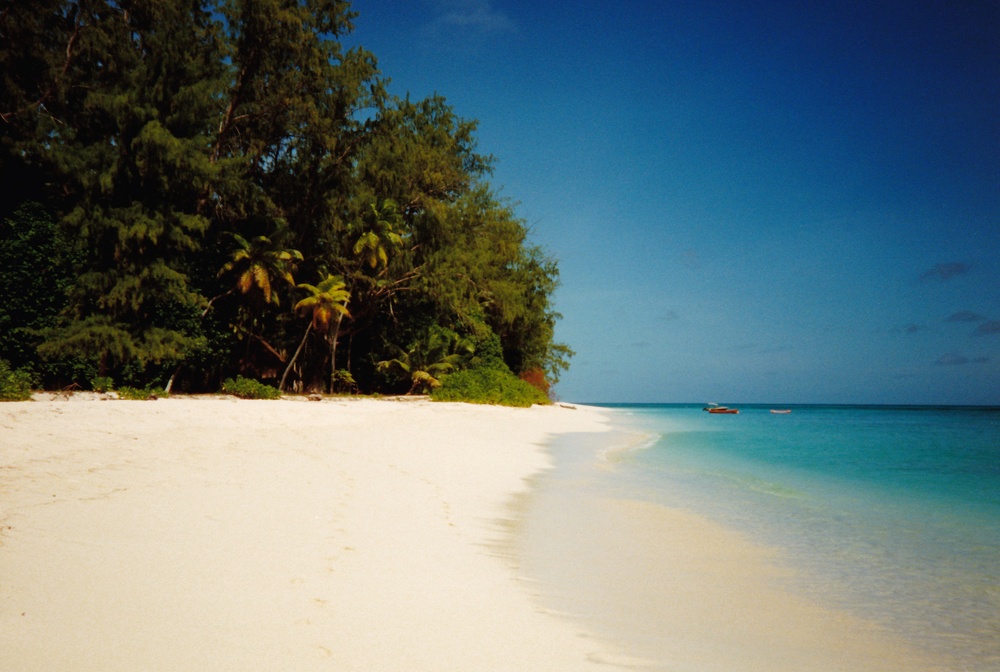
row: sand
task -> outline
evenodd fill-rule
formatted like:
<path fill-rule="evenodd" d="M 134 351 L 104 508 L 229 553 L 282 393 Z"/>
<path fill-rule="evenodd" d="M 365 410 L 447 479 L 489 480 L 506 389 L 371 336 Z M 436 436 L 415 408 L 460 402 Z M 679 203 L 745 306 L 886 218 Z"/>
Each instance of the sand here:
<path fill-rule="evenodd" d="M 554 457 L 544 444 L 558 433 L 607 431 L 610 411 L 580 406 L 520 409 L 396 400 L 349 399 L 250 401 L 221 397 L 120 401 L 79 394 L 0 406 L 0 670 L 61 672 L 160 670 L 512 671 L 569 672 L 623 669 L 687 671 L 917 670 L 906 647 L 850 616 L 818 607 L 776 585 L 775 553 L 698 516 L 634 501 L 547 497 L 543 484 Z M 526 555 L 523 545 L 540 535 L 551 541 L 547 558 Z"/>
<path fill-rule="evenodd" d="M 627 448 L 645 443 L 649 437 L 614 433 L 558 438 L 550 448 L 558 467 L 537 477 L 522 502 L 526 515 L 519 518 L 513 539 L 521 575 L 535 579 L 538 602 L 578 620 L 586 630 L 618 644 L 636 660 L 645 660 L 642 670 L 672 672 L 954 672 L 967 667 L 935 657 L 883 625 L 818 599 L 809 589 L 813 581 L 823 581 L 791 563 L 785 551 L 697 513 L 632 498 L 649 494 L 615 482 L 614 473 Z"/>
<path fill-rule="evenodd" d="M 596 670 L 619 653 L 537 606 L 497 547 L 512 495 L 527 488 L 526 478 L 551 464 L 542 444 L 552 432 L 602 430 L 601 412 L 555 406 L 515 409 L 417 401 L 329 400 L 238 401 L 231 398 L 173 398 L 154 401 L 83 401 L 81 397 L 0 405 L 0 669 L 20 671 L 289 670 Z"/>

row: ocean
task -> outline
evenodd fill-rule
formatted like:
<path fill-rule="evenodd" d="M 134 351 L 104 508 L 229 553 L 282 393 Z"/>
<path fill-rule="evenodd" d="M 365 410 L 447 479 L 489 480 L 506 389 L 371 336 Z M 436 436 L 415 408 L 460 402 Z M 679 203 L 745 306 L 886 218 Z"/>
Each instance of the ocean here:
<path fill-rule="evenodd" d="M 573 498 L 639 500 L 700 515 L 779 552 L 783 562 L 795 568 L 792 590 L 817 603 L 877 623 L 928 655 L 949 661 L 945 669 L 979 671 L 1000 670 L 1000 408 L 851 406 L 782 406 L 791 413 L 773 414 L 770 406 L 741 405 L 739 415 L 707 414 L 700 405 L 613 405 L 616 431 L 605 437 L 567 436 L 552 445 L 557 467 L 538 484 L 543 494 L 565 509 Z M 542 581 L 558 582 L 565 569 L 548 569 L 527 557 L 524 571 Z M 578 563 L 586 564 L 588 549 L 576 550 Z M 559 607 L 571 613 L 579 607 L 564 599 Z"/>

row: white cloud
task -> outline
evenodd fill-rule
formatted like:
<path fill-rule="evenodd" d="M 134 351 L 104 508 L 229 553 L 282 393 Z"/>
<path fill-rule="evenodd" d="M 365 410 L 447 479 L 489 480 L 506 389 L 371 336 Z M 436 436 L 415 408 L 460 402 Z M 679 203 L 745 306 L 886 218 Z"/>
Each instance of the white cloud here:
<path fill-rule="evenodd" d="M 436 16 L 432 23 L 433 29 L 454 28 L 465 29 L 488 33 L 517 32 L 517 26 L 505 13 L 493 7 L 491 0 L 434 0 L 433 5 Z"/>

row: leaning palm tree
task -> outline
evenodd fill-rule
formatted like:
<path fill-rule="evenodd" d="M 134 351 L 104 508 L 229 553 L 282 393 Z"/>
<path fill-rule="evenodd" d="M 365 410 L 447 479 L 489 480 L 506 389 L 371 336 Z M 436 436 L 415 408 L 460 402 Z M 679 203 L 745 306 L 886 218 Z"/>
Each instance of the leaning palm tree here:
<path fill-rule="evenodd" d="M 406 380 L 412 384 L 408 394 L 428 392 L 441 384 L 439 377 L 452 372 L 462 365 L 474 353 L 474 346 L 470 340 L 461 338 L 453 332 L 439 328 L 432 328 L 423 338 L 412 345 L 408 351 L 399 350 L 395 359 L 380 361 L 377 365 L 378 370 Z"/>
<path fill-rule="evenodd" d="M 238 291 L 245 296 L 259 296 L 266 303 L 279 304 L 279 294 L 274 286 L 278 283 L 283 282 L 289 285 L 294 285 L 293 271 L 296 261 L 303 261 L 303 256 L 298 250 L 280 247 L 277 241 L 287 233 L 287 229 L 279 225 L 271 237 L 261 235 L 249 240 L 236 233 L 229 233 L 236 243 L 227 261 L 218 272 L 219 277 L 235 272 L 235 283 L 225 291 L 210 299 L 201 314 L 202 320 L 206 317 L 216 302 Z M 180 364 L 168 380 L 165 390 L 169 395 L 176 378 L 181 369 Z M 267 348 L 274 352 L 271 346 L 258 337 Z"/>
<path fill-rule="evenodd" d="M 326 334 L 331 344 L 331 369 L 330 388 L 331 394 L 334 389 L 336 374 L 336 357 L 337 339 L 342 318 L 350 315 L 346 307 L 351 297 L 341 276 L 329 275 L 316 286 L 304 283 L 297 286 L 311 293 L 295 305 L 295 312 L 311 313 L 311 319 L 302 340 L 286 368 L 279 384 L 279 389 L 284 390 L 287 377 L 303 348 L 310 333 L 314 330 L 318 333 Z"/>

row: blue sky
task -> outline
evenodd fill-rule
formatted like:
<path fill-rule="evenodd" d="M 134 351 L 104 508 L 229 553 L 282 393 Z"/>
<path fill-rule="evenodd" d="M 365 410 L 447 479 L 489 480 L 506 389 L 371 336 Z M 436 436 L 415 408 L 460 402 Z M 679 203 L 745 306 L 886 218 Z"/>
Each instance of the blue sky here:
<path fill-rule="evenodd" d="M 479 150 L 497 158 L 493 183 L 532 229 L 532 239 L 560 261 L 562 285 L 554 298 L 562 319 L 556 337 L 578 352 L 556 390 L 563 399 L 581 402 L 939 403 L 1000 404 L 1000 5 L 994 2 L 838 1 L 817 3 L 707 0 L 653 1 L 355 0 L 356 32 L 347 42 L 373 50 L 394 94 L 420 98 L 440 92 L 462 117 L 479 120 Z"/>

